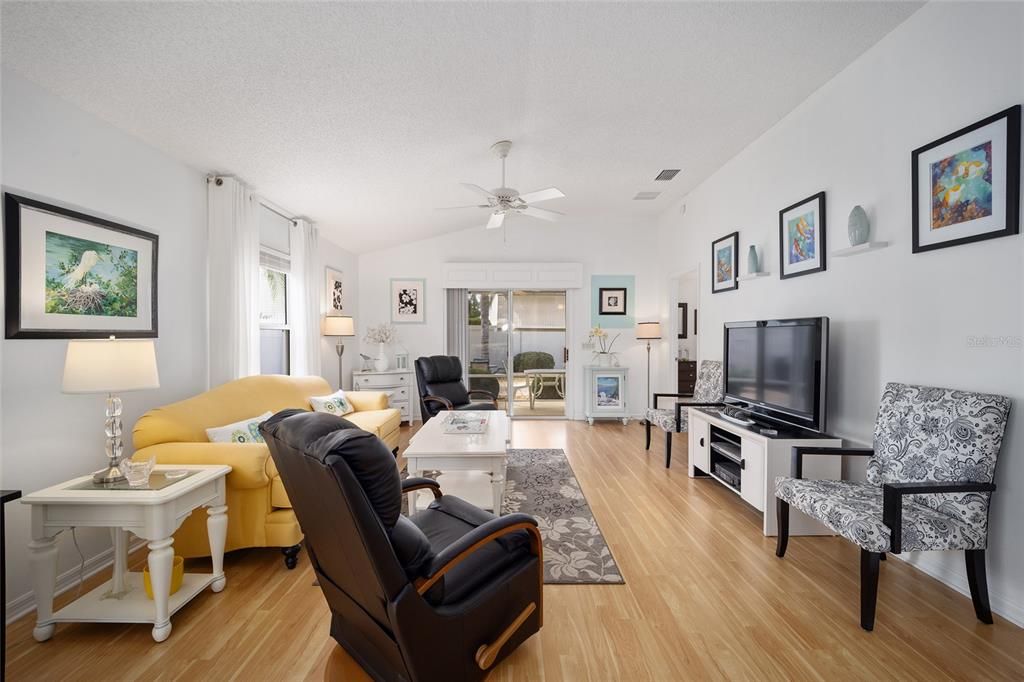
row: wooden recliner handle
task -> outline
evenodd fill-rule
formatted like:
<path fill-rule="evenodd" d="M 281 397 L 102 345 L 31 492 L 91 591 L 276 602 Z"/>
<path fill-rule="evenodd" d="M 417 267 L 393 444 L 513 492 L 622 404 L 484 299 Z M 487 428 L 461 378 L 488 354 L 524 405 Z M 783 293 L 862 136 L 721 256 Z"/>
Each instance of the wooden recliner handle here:
<path fill-rule="evenodd" d="M 475 657 L 476 662 L 482 670 L 487 670 L 492 666 L 496 659 L 499 652 L 504 645 L 511 637 L 525 622 L 536 609 L 536 604 L 532 601 L 516 618 L 513 622 L 509 624 L 496 640 L 490 644 L 482 645 L 478 648 Z"/>

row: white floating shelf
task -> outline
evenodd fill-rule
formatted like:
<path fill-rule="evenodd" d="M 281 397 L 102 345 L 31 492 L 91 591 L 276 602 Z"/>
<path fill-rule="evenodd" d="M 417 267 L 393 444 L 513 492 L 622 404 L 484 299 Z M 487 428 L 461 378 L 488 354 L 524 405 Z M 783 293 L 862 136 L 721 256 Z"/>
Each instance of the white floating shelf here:
<path fill-rule="evenodd" d="M 749 273 L 738 277 L 737 280 L 740 281 L 746 281 L 760 278 L 767 277 L 772 274 L 768 272 L 758 272 L 756 273 Z"/>
<path fill-rule="evenodd" d="M 881 249 L 887 247 L 890 243 L 882 241 L 883 242 L 870 242 L 833 251 L 830 255 L 834 257 L 846 257 L 856 255 L 867 252 Z"/>

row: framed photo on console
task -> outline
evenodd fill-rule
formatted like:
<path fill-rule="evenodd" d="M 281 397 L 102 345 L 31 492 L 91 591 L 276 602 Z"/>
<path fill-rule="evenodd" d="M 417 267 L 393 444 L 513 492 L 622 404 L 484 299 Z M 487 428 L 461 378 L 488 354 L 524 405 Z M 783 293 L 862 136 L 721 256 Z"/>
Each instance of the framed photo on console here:
<path fill-rule="evenodd" d="M 157 289 L 158 235 L 87 214 L 9 193 L 4 194 L 5 319 L 6 339 L 104 338 L 112 335 L 123 338 L 157 337 Z"/>
<path fill-rule="evenodd" d="M 826 270 L 826 203 L 825 192 L 820 192 L 783 209 L 779 213 L 780 273 L 780 279 L 801 276 Z"/>
<path fill-rule="evenodd" d="M 912 151 L 912 252 L 917 253 L 1015 234 L 1019 232 L 1020 204 L 1021 105 L 1016 105 Z"/>
<path fill-rule="evenodd" d="M 712 243 L 712 293 L 717 293 L 738 289 L 737 273 L 738 267 L 738 232 L 734 232 L 717 240 Z"/>

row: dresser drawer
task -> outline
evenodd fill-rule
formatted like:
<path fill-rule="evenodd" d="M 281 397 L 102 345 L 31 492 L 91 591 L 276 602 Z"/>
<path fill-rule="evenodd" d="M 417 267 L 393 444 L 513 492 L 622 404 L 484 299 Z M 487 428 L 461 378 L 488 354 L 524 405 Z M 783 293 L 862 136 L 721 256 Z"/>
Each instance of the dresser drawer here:
<path fill-rule="evenodd" d="M 409 402 L 392 402 L 391 406 L 394 408 L 399 410 L 401 415 L 401 421 L 409 421 L 411 418 L 411 408 Z"/>
<path fill-rule="evenodd" d="M 361 389 L 378 389 L 396 387 L 408 387 L 411 383 L 411 374 L 404 373 L 402 374 L 366 374 L 356 375 L 354 382 L 357 387 Z"/>

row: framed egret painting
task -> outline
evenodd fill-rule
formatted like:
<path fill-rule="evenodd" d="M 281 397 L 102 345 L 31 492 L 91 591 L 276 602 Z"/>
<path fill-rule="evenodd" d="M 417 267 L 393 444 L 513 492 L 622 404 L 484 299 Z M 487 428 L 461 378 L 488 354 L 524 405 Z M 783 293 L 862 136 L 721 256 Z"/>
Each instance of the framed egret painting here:
<path fill-rule="evenodd" d="M 780 273 L 781 280 L 826 270 L 826 201 L 825 192 L 820 192 L 783 209 L 779 213 Z"/>
<path fill-rule="evenodd" d="M 912 252 L 917 253 L 1015 234 L 1019 233 L 1021 122 L 1021 105 L 1016 105 L 912 151 Z"/>
<path fill-rule="evenodd" d="M 738 232 L 734 232 L 717 240 L 712 243 L 712 293 L 717 293 L 738 289 L 737 269 L 738 265 Z"/>
<path fill-rule="evenodd" d="M 158 235 L 72 210 L 6 192 L 4 199 L 4 226 L 6 339 L 103 338 L 111 335 L 124 338 L 157 337 L 157 271 Z"/>

